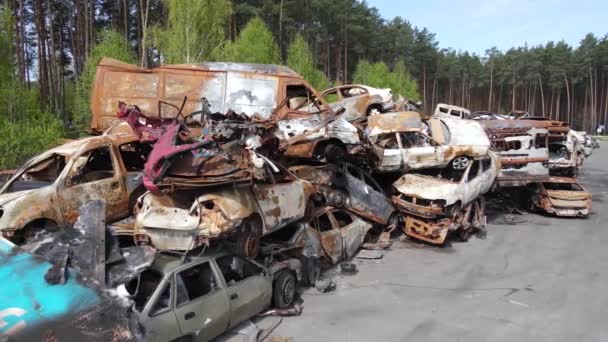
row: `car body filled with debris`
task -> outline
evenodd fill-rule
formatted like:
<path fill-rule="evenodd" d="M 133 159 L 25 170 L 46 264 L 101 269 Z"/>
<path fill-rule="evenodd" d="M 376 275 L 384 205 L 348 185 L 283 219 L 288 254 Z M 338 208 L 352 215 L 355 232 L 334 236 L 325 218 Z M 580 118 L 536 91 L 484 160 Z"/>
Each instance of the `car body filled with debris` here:
<path fill-rule="evenodd" d="M 268 161 L 263 166 L 249 183 L 237 183 L 216 187 L 210 187 L 203 190 L 146 193 L 140 199 L 134 235 L 138 241 L 148 241 L 155 247 L 162 250 L 189 250 L 208 243 L 212 239 L 222 236 L 234 236 L 237 251 L 242 255 L 250 257 L 256 256 L 259 250 L 259 241 L 261 237 L 307 216 L 313 208 L 312 197 L 315 192 L 314 186 L 309 182 L 299 179 L 282 167 Z"/>
<path fill-rule="evenodd" d="M 406 235 L 435 244 L 442 244 L 445 240 L 449 231 L 457 231 L 462 240 L 466 240 L 475 229 L 484 229 L 485 223 L 484 203 L 482 195 L 488 191 L 493 185 L 500 168 L 500 161 L 492 151 L 489 155 L 473 161 L 463 170 L 456 170 L 450 167 L 439 169 L 422 170 L 418 173 L 408 173 L 397 180 L 393 185 L 393 201 L 395 205 L 403 214 L 405 218 L 405 224 L 403 228 Z"/>
<path fill-rule="evenodd" d="M 591 210 L 592 202 L 592 195 L 583 188 L 574 178 L 560 177 L 551 177 L 546 181 L 538 184 L 533 188 L 531 198 L 532 208 L 541 210 L 545 212 L 556 216 L 575 217 L 584 217 L 588 216 Z"/>
<path fill-rule="evenodd" d="M 166 65 L 150 69 L 142 68 L 104 57 L 98 64 L 91 103 L 92 118 L 91 130 L 100 131 L 110 126 L 118 120 L 130 120 L 129 114 L 115 115 L 116 104 L 128 97 L 130 106 L 136 106 L 141 113 L 140 118 L 153 121 L 149 126 L 166 125 L 165 119 L 176 119 L 182 112 L 187 113 L 197 112 L 207 105 L 213 113 L 243 115 L 257 122 L 274 126 L 274 134 L 286 156 L 301 158 L 323 157 L 341 152 L 357 154 L 361 143 L 358 130 L 340 115 L 336 114 L 322 97 L 299 75 L 288 67 L 275 65 L 236 63 L 209 63 Z M 148 127 L 131 120 L 133 125 L 154 131 L 156 127 Z"/>
<path fill-rule="evenodd" d="M 364 119 L 368 116 L 380 114 L 394 109 L 395 105 L 392 92 L 390 88 L 380 89 L 358 84 L 350 84 L 336 87 L 325 90 L 320 95 L 327 101 L 334 111 L 345 108 L 345 119 L 349 121 L 356 121 Z"/>
<path fill-rule="evenodd" d="M 366 132 L 369 141 L 372 146 L 374 161 L 374 170 L 379 172 L 404 171 L 428 168 L 444 167 L 450 165 L 457 169 L 465 169 L 471 161 L 487 155 L 490 148 L 490 142 L 480 124 L 474 121 L 432 117 L 422 120 L 418 112 L 400 112 L 398 113 L 386 113 L 382 115 L 370 116 L 367 123 Z"/>
<path fill-rule="evenodd" d="M 143 170 L 149 147 L 139 142 L 127 125 L 123 124 L 100 136 L 93 136 L 73 141 L 47 151 L 27 161 L 0 190 L 0 228 L 2 235 L 17 243 L 22 243 L 31 235 L 42 229 L 52 230 L 74 223 L 78 216 L 78 210 L 84 204 L 95 199 L 104 199 L 107 203 L 106 220 L 111 221 L 129 216 L 137 198 L 143 193 L 142 178 Z"/>
<path fill-rule="evenodd" d="M 377 224 L 386 225 L 394 218 L 396 211 L 392 203 L 387 197 L 379 184 L 374 180 L 372 176 L 354 165 L 343 163 L 339 165 L 297 165 L 289 168 L 297 177 L 308 181 L 315 185 L 318 193 L 322 196 L 320 204 L 346 209 Z"/>
<path fill-rule="evenodd" d="M 297 259 L 292 263 L 284 263 L 268 268 L 254 261 L 224 252 L 213 251 L 200 256 L 183 256 L 160 252 L 152 265 L 137 277 L 120 287 L 120 292 L 125 294 L 134 301 L 133 310 L 146 334 L 146 341 L 173 341 L 177 340 L 208 341 L 243 322 L 255 316 L 272 305 L 278 308 L 285 308 L 292 304 L 295 298 L 296 283 L 300 267 Z"/>

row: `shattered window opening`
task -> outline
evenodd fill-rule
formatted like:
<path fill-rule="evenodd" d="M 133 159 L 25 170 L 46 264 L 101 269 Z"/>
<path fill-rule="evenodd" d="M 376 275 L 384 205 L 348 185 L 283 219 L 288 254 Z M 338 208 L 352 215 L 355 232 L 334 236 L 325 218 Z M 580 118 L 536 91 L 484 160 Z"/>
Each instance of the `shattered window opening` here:
<path fill-rule="evenodd" d="M 484 158 L 483 160 L 482 158 L 482 172 L 485 172 L 491 168 L 492 160 L 488 158 Z"/>
<path fill-rule="evenodd" d="M 189 302 L 200 298 L 220 289 L 219 284 L 212 270 L 209 262 L 204 262 L 206 263 L 199 264 L 181 272 L 176 275 L 176 306 L 179 307 Z"/>
<path fill-rule="evenodd" d="M 479 174 L 480 165 L 480 161 L 479 160 L 475 160 L 470 168 L 469 172 L 467 176 L 467 181 L 469 182 L 476 178 Z"/>
<path fill-rule="evenodd" d="M 311 114 L 321 112 L 321 107 L 318 102 L 313 93 L 309 88 L 302 84 L 296 85 L 286 85 L 286 95 L 288 108 L 295 111 Z"/>
<path fill-rule="evenodd" d="M 8 192 L 36 189 L 50 185 L 55 182 L 65 167 L 66 163 L 65 156 L 54 154 L 49 157 L 37 163 L 26 168 L 22 173 L 20 177 L 16 178 L 14 182 L 8 187 Z"/>
<path fill-rule="evenodd" d="M 547 190 L 564 191 L 584 191 L 582 187 L 579 184 L 575 183 L 560 183 L 554 182 L 556 183 L 543 183 L 543 185 Z"/>
<path fill-rule="evenodd" d="M 337 210 L 333 212 L 332 213 L 340 228 L 346 227 L 347 226 L 353 223 L 353 219 L 351 215 L 343 211 Z"/>
<path fill-rule="evenodd" d="M 328 93 L 324 95 L 325 100 L 330 103 L 340 101 L 340 98 L 336 90 L 333 91 Z"/>
<path fill-rule="evenodd" d="M 158 315 L 162 313 L 166 312 L 170 309 L 171 305 L 171 300 L 170 302 L 171 297 L 170 292 L 171 294 L 171 286 L 170 282 L 165 284 L 160 296 L 154 306 L 150 311 L 149 315 L 152 316 Z"/>
<path fill-rule="evenodd" d="M 226 256 L 215 259 L 228 286 L 231 286 L 236 284 L 251 277 L 257 276 L 263 273 L 263 269 L 251 262 L 242 258 L 235 256 Z"/>
<path fill-rule="evenodd" d="M 82 184 L 114 177 L 114 163 L 110 148 L 106 146 L 91 150 L 78 157 L 74 163 L 71 172 L 71 185 Z"/>
<path fill-rule="evenodd" d="M 125 167 L 127 171 L 142 171 L 147 160 L 147 158 L 151 150 L 150 144 L 145 144 L 138 141 L 128 143 L 124 144 L 119 147 L 121 158 Z"/>
<path fill-rule="evenodd" d="M 163 277 L 162 274 L 151 269 L 148 269 L 144 271 L 137 277 L 127 283 L 126 288 L 129 293 L 135 295 L 134 300 L 136 310 L 141 312 L 159 285 Z M 156 303 L 155 307 L 159 305 Z"/>
<path fill-rule="evenodd" d="M 324 232 L 329 231 L 333 229 L 331 222 L 327 213 L 323 213 L 316 218 L 313 223 L 313 228 L 320 232 Z"/>

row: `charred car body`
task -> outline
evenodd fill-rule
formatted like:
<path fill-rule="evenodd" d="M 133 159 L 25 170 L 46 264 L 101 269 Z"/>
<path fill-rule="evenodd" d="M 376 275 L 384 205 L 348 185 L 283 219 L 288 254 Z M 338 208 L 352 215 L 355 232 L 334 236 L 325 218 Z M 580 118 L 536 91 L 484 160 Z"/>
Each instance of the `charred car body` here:
<path fill-rule="evenodd" d="M 375 160 L 375 171 L 382 172 L 415 170 L 417 169 L 443 167 L 450 165 L 457 169 L 465 169 L 471 161 L 487 155 L 490 148 L 490 142 L 478 122 L 432 117 L 422 121 L 418 112 L 401 112 L 399 113 L 389 113 L 369 117 L 366 130 L 373 152 Z"/>
<path fill-rule="evenodd" d="M 54 229 L 74 223 L 78 217 L 78 210 L 83 204 L 96 199 L 104 199 L 107 203 L 106 220 L 111 221 L 126 217 L 130 214 L 137 199 L 144 191 L 142 184 L 142 171 L 150 147 L 140 143 L 129 127 L 124 124 L 113 128 L 104 134 L 73 141 L 47 151 L 31 159 L 0 189 L 0 228 L 2 235 L 20 244 L 31 235 L 42 229 Z"/>
<path fill-rule="evenodd" d="M 141 68 L 104 57 L 99 63 L 95 80 L 91 108 L 93 113 L 91 127 L 92 131 L 100 131 L 116 122 L 115 105 L 127 96 L 131 105 L 136 106 L 143 113 L 158 113 L 157 123 L 167 118 L 176 118 L 180 112 L 191 113 L 200 110 L 202 97 L 210 105 L 213 112 L 222 114 L 233 112 L 270 125 L 275 125 L 274 131 L 286 156 L 301 158 L 323 157 L 341 152 L 358 153 L 357 146 L 361 144 L 357 129 L 332 110 L 322 97 L 298 74 L 285 66 L 236 63 L 208 63 L 176 65 L 167 65 L 152 69 Z M 176 111 L 185 97 L 186 102 Z M 162 102 L 169 106 L 160 106 Z"/>
<path fill-rule="evenodd" d="M 344 163 L 339 165 L 299 165 L 288 168 L 297 177 L 308 181 L 316 186 L 316 190 L 322 197 L 321 205 L 327 205 L 346 209 L 373 222 L 382 225 L 390 224 L 396 212 L 392 203 L 387 197 L 378 183 L 368 174 L 356 166 Z"/>
<path fill-rule="evenodd" d="M 158 249 L 181 250 L 188 250 L 207 243 L 210 239 L 230 235 L 234 236 L 237 250 L 241 255 L 252 257 L 258 254 L 260 238 L 291 223 L 306 217 L 312 209 L 312 196 L 315 190 L 313 185 L 306 181 L 298 179 L 286 170 L 267 161 L 256 176 L 248 183 L 233 184 L 220 187 L 209 187 L 204 190 L 182 191 L 171 193 L 148 193 L 142 196 L 136 223 L 135 235 L 138 240 L 148 241 Z"/>
<path fill-rule="evenodd" d="M 552 177 L 545 182 L 540 183 L 532 190 L 532 208 L 541 210 L 545 212 L 556 216 L 575 217 L 587 217 L 591 210 L 591 194 L 584 189 L 575 179 L 563 177 Z"/>
<path fill-rule="evenodd" d="M 473 231 L 485 227 L 484 201 L 482 195 L 488 191 L 492 186 L 500 168 L 500 163 L 494 152 L 486 156 L 472 162 L 463 170 L 456 170 L 450 168 L 426 170 L 417 174 L 407 174 L 403 176 L 393 184 L 394 190 L 393 200 L 396 206 L 405 215 L 405 222 L 404 231 L 406 235 L 435 244 L 442 244 L 445 240 L 449 231 L 457 231 L 461 239 L 466 241 Z"/>
<path fill-rule="evenodd" d="M 345 109 L 345 119 L 349 121 L 358 121 L 366 118 L 367 116 L 380 114 L 394 109 L 395 105 L 393 101 L 393 95 L 390 88 L 380 89 L 358 84 L 352 84 L 335 87 L 325 90 L 321 94 L 330 105 L 334 111 L 338 111 L 341 107 Z"/>

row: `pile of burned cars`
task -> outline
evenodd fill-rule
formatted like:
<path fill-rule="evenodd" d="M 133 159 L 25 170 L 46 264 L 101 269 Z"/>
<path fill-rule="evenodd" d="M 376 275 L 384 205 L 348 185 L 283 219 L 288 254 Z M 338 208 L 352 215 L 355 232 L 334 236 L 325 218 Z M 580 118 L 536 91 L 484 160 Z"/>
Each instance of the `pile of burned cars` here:
<path fill-rule="evenodd" d="M 318 93 L 299 75 L 285 66 L 232 63 L 207 63 L 141 68 L 104 57 L 99 63 L 93 89 L 91 130 L 98 134 L 72 141 L 34 157 L 18 170 L 7 172 L 6 181 L 0 190 L 0 231 L 8 250 L 20 248 L 52 262 L 42 279 L 62 279 L 61 286 L 70 285 L 64 278 L 71 272 L 91 273 L 86 278 L 95 279 L 94 291 L 104 288 L 126 301 L 139 326 L 129 337 L 160 341 L 212 339 L 272 306 L 281 311 L 295 306 L 297 284 L 319 287 L 322 270 L 353 259 L 361 249 L 382 249 L 390 247 L 392 234 L 401 231 L 412 240 L 440 246 L 453 237 L 463 241 L 486 234 L 486 192 L 521 186 L 531 200 L 528 207 L 561 216 L 586 216 L 591 208 L 591 196 L 573 178 L 593 149 L 584 133 L 575 132 L 562 122 L 515 114 L 473 113 L 461 107 L 440 104 L 431 117 L 420 112 L 421 104 L 393 95 L 390 89 L 378 89 L 362 85 L 344 85 Z M 88 215 L 91 205 L 97 208 L 96 216 Z"/>

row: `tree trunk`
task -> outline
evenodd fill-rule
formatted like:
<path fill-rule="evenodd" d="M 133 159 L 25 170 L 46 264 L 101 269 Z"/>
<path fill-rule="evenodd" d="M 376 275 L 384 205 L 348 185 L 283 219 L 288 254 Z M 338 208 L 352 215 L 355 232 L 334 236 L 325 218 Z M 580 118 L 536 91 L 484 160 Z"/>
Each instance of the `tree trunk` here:
<path fill-rule="evenodd" d="M 140 65 L 143 67 L 147 67 L 146 41 L 147 37 L 146 35 L 147 31 L 147 26 L 149 10 L 149 0 L 139 0 L 140 5 L 141 21 L 141 40 L 140 44 L 141 48 L 141 56 Z"/>
<path fill-rule="evenodd" d="M 542 78 L 540 74 L 539 75 L 538 77 L 540 90 L 542 109 L 542 115 L 545 116 L 546 116 L 545 108 L 544 93 L 542 82 Z"/>
<path fill-rule="evenodd" d="M 566 93 L 567 101 L 567 106 L 566 117 L 569 118 L 570 118 L 570 93 L 569 86 L 566 74 L 564 72 L 564 77 L 566 88 L 567 95 Z"/>
<path fill-rule="evenodd" d="M 490 69 L 490 83 L 489 87 L 488 106 L 488 111 L 491 111 L 492 104 L 493 86 L 493 60 L 491 57 L 490 62 L 491 62 Z"/>

